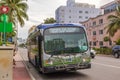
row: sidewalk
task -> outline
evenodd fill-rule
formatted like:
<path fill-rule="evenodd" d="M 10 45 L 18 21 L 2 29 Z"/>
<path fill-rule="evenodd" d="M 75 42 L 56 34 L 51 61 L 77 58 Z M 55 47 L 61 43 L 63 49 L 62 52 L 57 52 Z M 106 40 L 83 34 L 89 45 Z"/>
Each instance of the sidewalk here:
<path fill-rule="evenodd" d="M 19 53 L 17 53 L 14 58 L 16 62 L 16 65 L 12 65 L 14 66 L 13 69 L 13 80 L 31 80 L 29 73 L 28 73 L 26 68 L 22 61 L 23 61 Z"/>

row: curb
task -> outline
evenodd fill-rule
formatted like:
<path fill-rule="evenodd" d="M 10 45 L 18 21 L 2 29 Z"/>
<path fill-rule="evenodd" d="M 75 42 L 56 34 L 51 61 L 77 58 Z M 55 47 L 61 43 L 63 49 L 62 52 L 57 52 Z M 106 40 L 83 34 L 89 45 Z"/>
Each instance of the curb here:
<path fill-rule="evenodd" d="M 109 57 L 113 57 L 113 55 L 109 55 L 101 54 L 97 54 L 97 56 Z"/>
<path fill-rule="evenodd" d="M 29 75 L 32 80 L 36 80 L 31 73 L 30 73 L 28 68 L 24 61 L 25 61 L 23 57 L 22 57 L 20 53 L 19 53 L 22 59 L 23 59 L 22 63 L 25 65 L 25 69 L 26 68 Z"/>

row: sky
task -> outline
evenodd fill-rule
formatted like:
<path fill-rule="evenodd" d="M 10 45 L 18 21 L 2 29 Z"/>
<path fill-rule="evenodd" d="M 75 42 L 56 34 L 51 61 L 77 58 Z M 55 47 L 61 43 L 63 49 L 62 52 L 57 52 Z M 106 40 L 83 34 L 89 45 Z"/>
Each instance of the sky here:
<path fill-rule="evenodd" d="M 52 17 L 55 18 L 55 11 L 58 7 L 64 5 L 62 6 L 66 6 L 66 1 L 68 0 L 27 0 L 26 4 L 27 3 L 29 7 L 29 8 L 27 12 L 28 16 L 29 16 L 29 20 L 24 22 L 26 23 L 25 24 L 23 28 L 22 29 L 19 25 L 18 32 L 18 38 L 26 39 L 28 35 L 28 31 L 30 27 L 34 25 L 38 25 L 42 23 L 43 21 L 44 23 L 44 19 Z M 82 3 L 86 3 L 93 4 L 97 7 L 95 8 L 99 8 L 100 6 L 104 6 L 103 5 L 112 1 L 115 1 L 113 0 L 75 0 L 75 2 Z"/>

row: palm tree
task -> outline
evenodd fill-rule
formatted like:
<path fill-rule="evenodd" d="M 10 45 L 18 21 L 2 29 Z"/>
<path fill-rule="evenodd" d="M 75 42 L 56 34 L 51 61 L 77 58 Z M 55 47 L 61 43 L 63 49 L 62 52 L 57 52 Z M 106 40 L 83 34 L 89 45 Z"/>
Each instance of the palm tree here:
<path fill-rule="evenodd" d="M 18 29 L 18 22 L 20 26 L 23 27 L 25 23 L 24 20 L 28 20 L 28 16 L 26 12 L 28 8 L 28 6 L 25 2 L 25 0 L 1 0 L 0 3 L 0 5 L 8 6 L 10 9 L 9 14 L 8 12 L 9 20 L 9 21 L 13 23 L 16 28 L 16 32 L 17 30 L 16 34 L 16 38 L 15 42 L 17 45 L 17 41 Z"/>
<path fill-rule="evenodd" d="M 110 36 L 114 36 L 114 35 L 118 30 L 119 28 L 120 30 L 120 7 L 119 5 L 116 9 L 116 15 L 109 15 L 108 17 L 109 23 L 106 28 L 108 28 L 107 30 L 107 34 L 108 32 Z"/>
<path fill-rule="evenodd" d="M 24 20 L 28 20 L 28 16 L 26 12 L 28 8 L 28 5 L 24 2 L 26 1 L 20 0 L 1 0 L 0 3 L 0 5 L 4 5 L 9 7 L 10 9 L 9 14 L 8 12 L 9 17 L 9 21 L 11 22 L 16 26 L 18 22 L 22 28 L 23 27 L 25 23 L 24 24 Z"/>

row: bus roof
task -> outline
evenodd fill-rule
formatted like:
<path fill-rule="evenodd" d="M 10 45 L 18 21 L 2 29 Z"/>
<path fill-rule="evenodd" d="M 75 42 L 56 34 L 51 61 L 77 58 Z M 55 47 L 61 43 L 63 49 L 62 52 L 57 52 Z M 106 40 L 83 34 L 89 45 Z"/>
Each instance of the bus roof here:
<path fill-rule="evenodd" d="M 83 27 L 82 24 L 74 24 L 76 23 L 72 24 L 74 23 L 70 24 L 60 24 L 57 23 L 53 24 L 42 24 L 37 26 L 38 29 L 44 29 L 52 27 L 57 27 L 64 26 L 69 27 L 73 26 L 74 28 L 74 26 Z"/>

